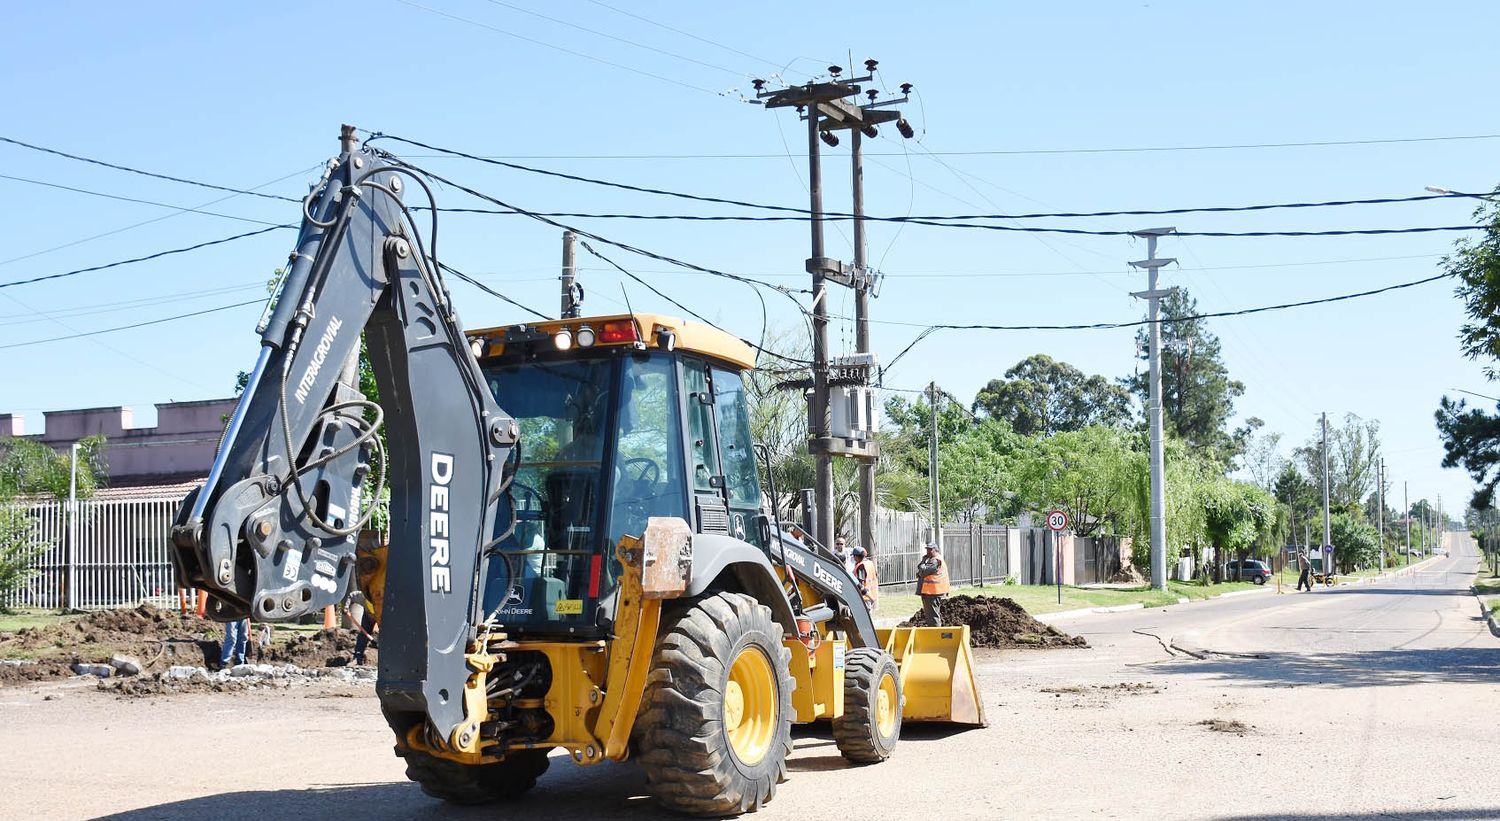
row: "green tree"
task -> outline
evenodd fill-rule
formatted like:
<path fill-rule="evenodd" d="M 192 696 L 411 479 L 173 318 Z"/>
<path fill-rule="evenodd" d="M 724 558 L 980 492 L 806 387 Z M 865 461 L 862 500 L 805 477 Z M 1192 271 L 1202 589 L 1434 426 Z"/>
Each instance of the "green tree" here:
<path fill-rule="evenodd" d="M 1451 254 L 1441 260 L 1440 267 L 1460 282 L 1456 292 L 1463 302 L 1468 319 L 1460 328 L 1459 336 L 1464 353 L 1469 358 L 1484 363 L 1485 374 L 1492 380 L 1500 378 L 1495 364 L 1500 358 L 1500 203 L 1493 199 L 1482 199 L 1473 216 L 1476 222 L 1485 226 L 1482 236 L 1457 241 Z M 1445 448 L 1444 467 L 1463 467 L 1478 485 L 1471 501 L 1471 507 L 1483 510 L 1492 506 L 1496 488 L 1500 483 L 1500 415 L 1470 407 L 1465 399 L 1454 400 L 1444 396 L 1435 414 L 1436 424 Z"/>
<path fill-rule="evenodd" d="M 1287 528 L 1293 543 L 1299 543 L 1305 539 L 1306 525 L 1318 521 L 1316 528 L 1321 536 L 1321 491 L 1291 462 L 1287 462 L 1283 466 L 1270 490 L 1281 505 L 1285 506 L 1287 513 Z"/>
<path fill-rule="evenodd" d="M 1342 512 L 1330 517 L 1330 527 L 1335 562 L 1338 567 L 1347 570 L 1372 567 L 1378 564 L 1380 555 L 1379 536 L 1375 528 L 1358 515 Z"/>
<path fill-rule="evenodd" d="M 1237 398 L 1244 393 L 1244 384 L 1230 378 L 1221 357 L 1221 343 L 1201 319 L 1185 319 L 1198 313 L 1197 303 L 1184 288 L 1178 288 L 1161 301 L 1162 398 L 1165 428 L 1172 434 L 1183 439 L 1194 450 L 1207 455 L 1226 466 L 1244 449 L 1245 441 L 1257 423 L 1232 433 L 1226 429 Z M 1135 392 L 1144 405 L 1149 396 L 1149 371 L 1144 369 L 1135 376 L 1124 380 L 1124 384 Z M 1148 328 L 1138 331 L 1138 344 L 1144 352 L 1148 340 Z"/>
<path fill-rule="evenodd" d="M 30 563 L 47 546 L 35 538 L 33 522 L 23 503 L 26 497 L 66 498 L 73 478 L 71 453 L 59 454 L 40 442 L 22 438 L 2 438 L 0 442 L 0 597 L 24 585 L 31 576 Z M 105 436 L 89 436 L 79 441 L 76 494 L 80 499 L 92 496 L 107 475 L 104 457 Z"/>
<path fill-rule="evenodd" d="M 1039 353 L 1026 358 L 1005 372 L 1003 379 L 992 379 L 978 394 L 973 405 L 976 413 L 1006 421 L 1015 432 L 1024 435 L 1076 431 L 1093 425 L 1116 426 L 1127 424 L 1131 416 L 1131 398 L 1128 391 L 1100 375 L 1088 375 L 1074 366 Z"/>
<path fill-rule="evenodd" d="M 1377 465 L 1380 451 L 1379 422 L 1375 420 L 1366 420 L 1349 412 L 1341 426 L 1330 426 L 1328 433 L 1328 464 L 1330 507 L 1357 513 L 1363 509 L 1364 499 L 1375 490 Z M 1322 466 L 1321 437 L 1320 433 L 1310 438 L 1306 444 L 1294 452 L 1309 477 L 1315 477 L 1317 483 L 1321 483 Z"/>

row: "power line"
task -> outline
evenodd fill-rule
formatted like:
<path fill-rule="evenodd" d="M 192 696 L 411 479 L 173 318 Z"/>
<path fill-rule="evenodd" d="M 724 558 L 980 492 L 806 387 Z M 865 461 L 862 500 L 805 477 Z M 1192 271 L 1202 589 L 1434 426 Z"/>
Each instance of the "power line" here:
<path fill-rule="evenodd" d="M 420 4 L 409 0 L 395 0 L 401 4 L 456 21 L 480 28 L 518 40 L 643 76 L 692 90 L 698 91 L 720 97 L 719 92 L 680 81 L 676 79 L 607 60 L 593 55 L 522 35 L 485 23 Z"/>
<path fill-rule="evenodd" d="M 1001 156 L 1189 152 L 1313 147 L 1328 147 L 1461 141 L 1500 139 L 1500 133 L 1406 138 L 1202 145 L 1041 149 L 979 149 L 929 152 L 941 156 Z M 780 160 L 784 155 L 763 153 L 740 153 L 735 154 L 547 154 L 490 156 L 493 159 L 526 160 L 594 160 L 607 161 L 630 160 Z M 865 156 L 900 157 L 900 152 L 869 152 Z"/>
<path fill-rule="evenodd" d="M 479 280 L 464 273 L 446 263 L 438 262 L 438 266 L 444 271 L 475 287 L 488 294 L 514 306 L 522 309 L 544 320 L 552 319 L 549 315 L 521 303 L 488 286 Z"/>
<path fill-rule="evenodd" d="M 252 300 L 147 321 L 54 337 L 0 345 L 0 350 L 31 346 L 52 342 L 69 340 L 166 323 L 188 318 L 210 314 L 245 306 L 264 303 L 264 298 Z"/>
<path fill-rule="evenodd" d="M 526 216 L 610 220 L 716 222 L 811 222 L 812 216 L 722 215 L 498 211 L 493 209 L 446 207 L 439 210 L 445 213 L 465 213 L 507 216 L 519 214 Z M 862 218 L 868 222 L 900 223 L 933 227 L 984 230 L 1002 232 L 1116 237 L 1133 235 L 1133 230 L 1083 229 L 961 222 L 962 217 L 946 216 L 930 217 L 866 216 Z M 1240 237 L 1306 237 L 1424 233 L 1486 230 L 1483 225 L 1459 225 L 1364 229 L 1330 229 L 1310 231 L 1176 231 L 1176 236 L 1225 238 Z M 1285 207 L 1313 207 L 1318 204 L 1260 206 L 1230 209 L 1182 209 L 1149 213 L 1189 213 L 1205 210 L 1260 210 Z M 834 223 L 855 220 L 852 214 L 829 214 L 820 221 Z M 1012 220 L 1017 217 L 995 214 L 991 215 L 970 215 L 970 218 Z M 767 208 L 776 206 L 753 206 Z"/>
<path fill-rule="evenodd" d="M 180 206 L 143 199 L 118 195 L 39 180 L 8 175 L 0 174 L 0 179 L 15 181 L 92 196 L 114 200 L 171 209 L 180 212 L 188 212 L 263 225 L 276 225 L 277 223 L 234 215 L 210 211 L 195 207 Z"/>
<path fill-rule="evenodd" d="M 596 233 L 558 222 L 535 212 L 531 212 L 412 164 L 394 155 L 375 149 L 379 154 L 389 161 L 515 213 L 521 214 L 556 228 L 570 230 L 579 235 L 626 251 L 690 270 L 770 289 L 787 297 L 803 312 L 807 313 L 793 294 L 806 292 L 688 262 L 602 236 Z"/>
<path fill-rule="evenodd" d="M 762 317 L 761 342 L 758 344 L 733 334 L 696 311 L 658 289 L 648 282 L 599 252 L 586 241 L 581 241 L 581 245 L 587 252 L 608 264 L 620 273 L 628 277 L 676 307 L 712 327 L 735 336 L 743 342 L 756 350 L 778 359 L 805 366 L 812 365 L 811 361 L 789 357 L 767 348 L 764 345 L 769 325 L 766 304 L 758 289 L 752 287 L 752 291 L 760 301 Z"/>
<path fill-rule="evenodd" d="M 36 151 L 63 157 L 69 159 L 153 178 L 204 188 L 281 201 L 301 202 L 294 198 L 264 193 L 246 189 L 240 189 L 203 182 L 139 169 L 24 142 L 10 137 L 0 136 L 0 142 L 6 143 Z"/>
<path fill-rule="evenodd" d="M 282 224 L 208 241 L 185 247 L 167 250 L 140 257 L 122 260 L 60 273 L 0 283 L 0 289 L 71 277 L 76 275 L 144 262 L 168 256 L 190 252 L 204 248 L 228 243 L 256 236 L 277 230 L 297 227 L 290 224 Z"/>
<path fill-rule="evenodd" d="M 518 6 L 499 0 L 488 0 L 491 4 L 508 8 L 541 19 L 611 40 L 708 68 L 740 76 L 749 76 L 748 73 L 705 62 L 686 56 L 604 32 L 593 29 Z"/>
<path fill-rule="evenodd" d="M 659 22 L 654 20 L 596 0 L 588 0 L 593 4 L 614 12 L 649 24 L 663 29 L 753 60 L 768 66 L 775 66 L 778 62 L 753 55 L 735 48 Z"/>
<path fill-rule="evenodd" d="M 524 165 L 424 143 L 413 139 L 380 132 L 372 132 L 366 143 L 386 139 L 452 156 L 520 171 L 587 184 L 690 201 L 793 214 L 798 216 L 787 217 L 720 215 L 558 214 L 565 217 L 611 219 L 734 221 L 791 221 L 812 219 L 809 210 L 801 207 L 774 205 L 635 185 Z M 1446 192 L 1397 197 L 1286 202 L 1279 203 L 1163 209 L 1125 209 L 1085 212 L 1072 211 L 999 214 L 922 215 L 899 217 L 882 217 L 865 215 L 864 219 L 874 221 L 923 223 L 936 221 L 1021 220 L 1048 218 L 1094 218 L 1114 216 L 1155 216 L 1197 213 L 1225 213 L 1288 209 L 1410 203 L 1444 199 L 1482 199 L 1489 195 L 1463 192 Z M 821 215 L 825 221 L 853 219 L 854 215 L 846 212 L 830 211 Z M 1054 229 L 1060 232 L 1082 232 L 1075 229 Z M 1128 230 L 1107 235 L 1129 235 Z"/>
<path fill-rule="evenodd" d="M 34 323 L 57 317 L 72 318 L 135 310 L 142 307 L 169 304 L 253 290 L 264 290 L 266 284 L 261 281 L 196 291 L 156 294 L 135 299 L 72 306 L 48 311 L 46 317 L 37 318 L 38 311 L 33 309 L 26 313 L 0 315 L 0 326 L 11 326 Z"/>
<path fill-rule="evenodd" d="M 6 265 L 65 249 L 163 221 L 189 212 L 185 210 L 180 210 L 173 213 L 166 214 L 99 233 L 87 236 L 57 245 L 6 259 L 0 261 L 0 266 Z M 315 170 L 322 165 L 307 167 L 250 188 L 254 191 Z M 198 204 L 193 208 L 202 209 L 235 198 L 238 193 L 232 193 Z"/>
<path fill-rule="evenodd" d="M 924 327 L 918 336 L 884 367 L 889 368 L 923 339 L 940 330 L 1046 331 L 1106 330 L 1136 328 L 1151 324 L 1150 320 L 1124 322 L 1054 325 L 929 324 L 924 326 L 920 323 L 891 320 L 870 320 L 879 324 Z M 1229 311 L 1211 312 L 1179 317 L 1164 317 L 1159 320 L 1163 325 L 1207 319 L 1234 317 L 1351 300 L 1414 287 L 1453 277 L 1448 272 L 1420 279 L 1370 290 L 1330 297 Z"/>

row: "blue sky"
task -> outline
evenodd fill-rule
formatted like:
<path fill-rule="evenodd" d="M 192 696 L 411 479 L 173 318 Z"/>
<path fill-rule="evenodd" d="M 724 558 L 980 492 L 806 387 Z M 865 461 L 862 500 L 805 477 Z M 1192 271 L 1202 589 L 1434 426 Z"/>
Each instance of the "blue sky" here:
<path fill-rule="evenodd" d="M 792 114 L 742 103 L 752 76 L 802 82 L 832 63 L 878 57 L 885 87 L 912 81 L 918 93 L 905 110 L 920 139 L 902 142 L 890 128 L 868 147 L 867 210 L 882 215 L 1155 208 L 1414 195 L 1426 185 L 1481 191 L 1496 184 L 1500 139 L 1211 151 L 980 154 L 963 152 L 1361 140 L 1500 133 L 1483 93 L 1494 83 L 1492 40 L 1500 12 L 1493 3 L 878 3 L 856 8 L 799 4 L 630 3 L 573 1 L 379 0 L 366 4 L 35 3 L 10 9 L 10 41 L 0 60 L 6 136 L 118 163 L 236 187 L 297 196 L 335 147 L 340 122 L 567 172 L 708 195 L 795 206 L 805 205 L 805 132 Z M 1471 488 L 1461 471 L 1444 471 L 1431 411 L 1449 388 L 1495 393 L 1454 340 L 1463 313 L 1447 282 L 1339 305 L 1214 321 L 1231 374 L 1247 384 L 1237 408 L 1298 445 L 1313 435 L 1318 412 L 1380 419 L 1391 479 L 1456 510 Z M 1144 276 L 1126 267 L 1145 247 L 1127 238 L 1043 236 L 872 225 L 869 254 L 888 276 L 873 310 L 875 350 L 889 360 L 919 329 L 898 323 L 1064 323 L 1137 320 Z M 194 189 L 0 145 L 0 174 L 240 217 L 207 216 L 0 179 L 7 202 L 0 282 L 55 273 L 200 242 L 296 218 L 295 205 Z M 140 329 L 2 351 L 0 411 L 22 413 L 37 431 L 43 410 L 127 404 L 149 425 L 152 402 L 224 396 L 255 356 L 255 306 Z M 0 346 L 248 301 L 289 250 L 290 232 L 272 234 L 144 264 L 0 291 Z M 1167 239 L 1160 250 L 1181 263 L 1162 282 L 1188 288 L 1208 312 L 1355 292 L 1433 274 L 1452 234 L 1384 237 Z M 1092 372 L 1123 377 L 1136 368 L 1132 331 L 948 333 L 925 340 L 886 377 L 890 385 L 916 388 L 933 379 L 964 400 L 1021 358 L 1042 351 Z M 591 231 L 693 262 L 804 288 L 805 224 L 578 221 Z M 555 309 L 559 232 L 521 217 L 451 216 L 441 224 L 442 258 L 528 305 Z M 1304 230 L 1462 224 L 1471 207 L 1453 202 L 1249 214 L 1090 219 L 1067 224 L 1097 229 Z M 645 213 L 722 213 L 726 210 L 562 181 L 445 158 L 413 160 L 531 210 Z M 760 308 L 746 288 L 619 252 L 604 253 L 744 337 L 761 334 Z M 468 327 L 519 321 L 522 314 L 471 287 L 452 284 Z M 619 274 L 584 254 L 590 313 L 622 307 Z M 847 206 L 847 146 L 824 152 L 828 207 Z M 675 310 L 632 282 L 628 297 L 635 308 Z M 789 303 L 771 298 L 773 328 L 800 325 Z M 829 228 L 829 253 L 849 258 L 849 229 Z M 458 190 L 439 190 L 440 205 L 475 205 Z M 848 323 L 834 324 L 833 349 L 853 344 Z M 833 313 L 852 314 L 852 300 L 835 290 Z"/>

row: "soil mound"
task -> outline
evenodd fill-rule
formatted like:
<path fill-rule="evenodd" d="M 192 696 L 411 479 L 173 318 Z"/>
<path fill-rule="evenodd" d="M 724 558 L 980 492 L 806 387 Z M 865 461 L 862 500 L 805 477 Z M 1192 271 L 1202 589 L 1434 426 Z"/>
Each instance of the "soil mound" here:
<path fill-rule="evenodd" d="M 129 656 L 139 661 L 146 676 L 177 666 L 214 668 L 217 663 L 223 635 L 223 625 L 193 615 L 143 604 L 135 608 L 94 612 L 43 627 L 23 629 L 10 636 L 0 636 L 0 657 L 13 660 L 0 666 L 0 687 L 74 676 L 71 665 L 78 662 L 107 664 L 113 655 Z M 254 624 L 247 655 L 254 662 L 292 664 L 305 668 L 343 667 L 351 664 L 356 631 L 346 629 L 326 629 L 313 633 L 301 633 L 283 642 L 279 633 L 269 647 L 261 644 L 259 626 Z M 376 652 L 372 647 L 365 661 L 374 665 Z"/>
<path fill-rule="evenodd" d="M 283 645 L 274 645 L 266 650 L 260 660 L 270 663 L 289 663 L 306 668 L 347 666 L 353 663 L 353 655 L 357 634 L 353 629 L 324 629 L 314 633 L 295 636 Z M 366 651 L 366 664 L 375 665 L 378 652 L 373 645 Z"/>
<path fill-rule="evenodd" d="M 970 625 L 972 646 L 986 648 L 1062 647 L 1087 647 L 1086 639 L 1065 634 L 1053 627 L 1036 620 L 1012 599 L 999 597 L 956 595 L 943 600 L 940 611 L 944 626 Z M 919 611 L 900 626 L 935 626 L 923 618 Z"/>
<path fill-rule="evenodd" d="M 1108 581 L 1111 583 L 1145 584 L 1146 580 L 1139 570 L 1132 564 L 1124 564 L 1122 568 L 1110 577 Z"/>

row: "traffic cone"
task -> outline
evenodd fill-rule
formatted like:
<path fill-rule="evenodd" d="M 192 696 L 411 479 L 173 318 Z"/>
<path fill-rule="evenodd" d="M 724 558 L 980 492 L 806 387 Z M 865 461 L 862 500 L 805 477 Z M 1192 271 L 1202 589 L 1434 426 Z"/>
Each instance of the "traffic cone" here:
<path fill-rule="evenodd" d="M 195 611 L 195 615 L 200 618 L 204 618 L 206 614 L 207 600 L 207 596 L 205 592 L 200 590 L 194 590 L 194 594 L 196 599 Z"/>
<path fill-rule="evenodd" d="M 324 629 L 331 629 L 337 626 L 334 606 L 330 605 L 325 607 L 323 615 L 323 625 Z"/>

